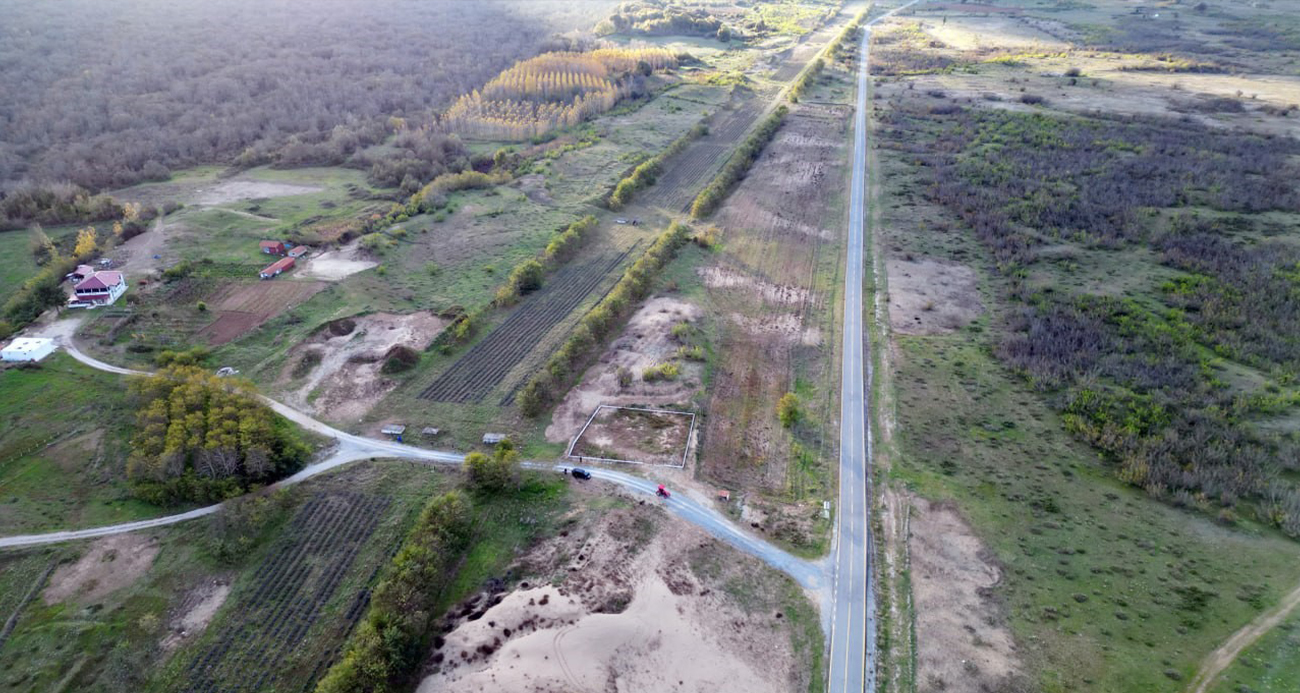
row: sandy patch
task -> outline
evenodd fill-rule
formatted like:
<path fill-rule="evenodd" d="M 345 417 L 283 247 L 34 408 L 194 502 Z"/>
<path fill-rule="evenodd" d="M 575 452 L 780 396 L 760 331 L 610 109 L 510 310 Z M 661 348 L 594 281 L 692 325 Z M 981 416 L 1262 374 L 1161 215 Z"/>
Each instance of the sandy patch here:
<path fill-rule="evenodd" d="M 764 335 L 781 337 L 792 343 L 796 342 L 804 345 L 813 346 L 820 344 L 822 337 L 820 328 L 813 326 L 805 326 L 801 316 L 791 313 L 777 313 L 762 317 L 752 317 L 734 313 L 729 318 L 750 335 Z"/>
<path fill-rule="evenodd" d="M 336 281 L 377 266 L 377 262 L 365 259 L 361 256 L 358 245 L 359 241 L 354 242 L 337 250 L 329 251 L 311 257 L 306 265 L 298 273 L 300 277 L 332 281 Z"/>
<path fill-rule="evenodd" d="M 148 572 L 159 550 L 156 539 L 139 533 L 131 533 L 107 537 L 94 541 L 76 563 L 62 565 L 55 571 L 42 595 L 47 605 L 73 599 L 86 603 L 91 603 L 129 585 Z"/>
<path fill-rule="evenodd" d="M 350 329 L 324 327 L 292 350 L 281 371 L 280 382 L 289 385 L 296 374 L 299 379 L 286 394 L 287 403 L 303 411 L 320 415 L 331 421 L 342 422 L 358 421 L 377 403 L 398 385 L 399 381 L 381 374 L 385 355 L 395 346 L 404 345 L 422 353 L 448 322 L 428 311 L 403 315 L 379 313 L 349 318 L 355 325 Z M 303 367 L 304 358 L 319 361 L 313 366 Z"/>
<path fill-rule="evenodd" d="M 700 270 L 701 277 L 708 288 L 737 288 L 752 292 L 765 302 L 782 305 L 803 305 L 808 299 L 808 290 L 802 287 L 775 284 L 758 279 L 743 272 L 720 266 L 710 266 Z"/>
<path fill-rule="evenodd" d="M 671 329 L 680 322 L 696 322 L 702 314 L 699 307 L 672 297 L 657 297 L 650 300 L 632 316 L 623 332 L 606 350 L 595 365 L 588 369 L 581 382 L 570 390 L 554 412 L 551 424 L 544 433 L 550 442 L 570 442 L 600 404 L 650 406 L 678 404 L 688 401 L 700 384 L 702 366 L 688 361 L 678 361 L 682 371 L 676 380 L 647 383 L 638 377 L 645 368 L 671 360 L 682 344 L 672 336 Z M 624 389 L 618 383 L 619 368 L 627 368 L 634 376 L 630 385 Z"/>
<path fill-rule="evenodd" d="M 687 458 L 687 450 L 693 427 L 693 417 L 688 413 L 672 413 L 634 409 L 623 409 L 606 406 L 600 408 L 573 447 L 572 455 L 580 457 L 592 457 L 678 467 L 684 466 Z"/>
<path fill-rule="evenodd" d="M 888 272 L 890 317 L 892 329 L 899 333 L 922 335 L 947 333 L 968 325 L 984 311 L 980 300 L 977 274 L 967 266 L 928 259 L 910 260 L 890 259 L 886 263 Z"/>
<path fill-rule="evenodd" d="M 989 560 L 988 552 L 957 512 L 949 506 L 916 498 L 911 516 L 909 546 L 916 619 L 917 677 L 920 691 L 945 691 L 958 693 L 1002 690 L 1020 667 L 1013 639 L 998 606 L 991 595 L 1001 580 L 1001 570 Z"/>
<path fill-rule="evenodd" d="M 202 633 L 229 595 L 231 588 L 229 582 L 224 580 L 211 580 L 189 591 L 175 612 L 168 626 L 168 631 L 160 643 L 163 650 L 169 652 L 174 650 L 183 643 Z"/>
<path fill-rule="evenodd" d="M 951 47 L 961 50 L 976 50 L 995 47 L 1002 48 L 1033 49 L 1059 51 L 1071 45 L 1054 36 L 1022 21 L 1016 16 L 949 17 L 943 22 L 922 21 L 922 30 Z"/>
<path fill-rule="evenodd" d="M 242 200 L 283 197 L 321 192 L 323 188 L 311 186 L 248 180 L 230 180 L 196 191 L 193 200 L 195 204 L 209 206 L 225 204 Z"/>
<path fill-rule="evenodd" d="M 419 693 L 450 690 L 507 692 L 576 691 L 742 691 L 759 693 L 808 689 L 802 663 L 793 654 L 784 616 L 771 607 L 773 575 L 692 527 L 666 519 L 651 504 L 608 512 L 603 518 L 539 548 L 525 559 L 527 569 L 559 572 L 538 588 L 525 583 L 513 593 L 485 598 L 486 609 L 473 603 L 459 613 L 469 612 L 433 651 L 433 672 L 420 684 Z M 740 579 L 756 593 L 747 611 L 723 588 Z"/>

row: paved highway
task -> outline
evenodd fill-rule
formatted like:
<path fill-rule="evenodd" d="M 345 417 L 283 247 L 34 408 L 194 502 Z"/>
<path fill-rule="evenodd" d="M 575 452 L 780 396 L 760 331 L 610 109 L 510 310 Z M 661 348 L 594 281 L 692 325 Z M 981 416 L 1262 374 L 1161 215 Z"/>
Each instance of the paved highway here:
<path fill-rule="evenodd" d="M 860 45 L 857 95 L 854 118 L 849 230 L 848 234 L 843 328 L 840 445 L 840 482 L 832 572 L 831 631 L 828 664 L 828 690 L 832 693 L 857 693 L 875 690 L 875 595 L 871 583 L 872 540 L 870 530 L 870 482 L 871 436 L 867 420 L 870 366 L 865 350 L 863 325 L 864 237 L 866 210 L 867 124 L 870 26 L 920 1 L 915 0 L 865 23 Z"/>

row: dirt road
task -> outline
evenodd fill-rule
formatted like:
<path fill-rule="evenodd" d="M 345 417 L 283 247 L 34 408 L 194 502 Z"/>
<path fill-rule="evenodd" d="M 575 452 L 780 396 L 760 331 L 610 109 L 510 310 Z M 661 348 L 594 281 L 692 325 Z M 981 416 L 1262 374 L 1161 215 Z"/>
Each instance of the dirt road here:
<path fill-rule="evenodd" d="M 1300 585 L 1286 595 L 1278 605 L 1259 616 L 1252 622 L 1235 633 L 1222 645 L 1208 656 L 1187 689 L 1191 693 L 1204 693 L 1217 681 L 1219 677 L 1243 652 L 1257 641 L 1265 634 L 1277 626 L 1300 605 Z"/>
<path fill-rule="evenodd" d="M 430 450 L 346 433 L 263 395 L 262 400 L 277 413 L 306 429 L 334 439 L 336 445 L 328 457 L 279 482 L 275 486 L 286 486 L 300 482 L 343 465 L 365 459 L 392 458 L 419 460 L 435 464 L 459 465 L 465 457 L 459 453 Z M 755 536 L 740 529 L 717 511 L 683 493 L 675 493 L 670 500 L 662 501 L 670 513 L 700 527 L 714 536 L 788 574 L 807 590 L 820 590 L 824 585 L 825 566 L 795 557 Z M 212 514 L 220 508 L 219 504 L 164 517 L 96 528 L 0 538 L 0 548 L 43 545 L 111 535 L 174 524 Z M 121 375 L 148 375 L 141 371 L 110 365 L 80 352 L 69 336 L 72 331 L 60 324 L 49 332 L 73 358 L 92 368 Z M 648 496 L 655 496 L 658 484 L 642 478 L 611 470 L 591 469 L 593 477 Z M 564 472 L 569 467 L 536 462 L 527 462 L 522 465 L 528 469 Z"/>

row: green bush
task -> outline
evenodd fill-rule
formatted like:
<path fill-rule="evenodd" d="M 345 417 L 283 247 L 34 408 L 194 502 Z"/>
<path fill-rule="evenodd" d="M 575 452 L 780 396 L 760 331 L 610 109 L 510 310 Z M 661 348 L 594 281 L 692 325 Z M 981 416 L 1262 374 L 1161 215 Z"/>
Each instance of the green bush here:
<path fill-rule="evenodd" d="M 788 392 L 779 399 L 777 409 L 778 417 L 783 426 L 787 428 L 792 428 L 799 420 L 801 416 L 800 403 L 796 395 L 792 392 Z"/>
<path fill-rule="evenodd" d="M 499 444 L 491 456 L 478 452 L 472 452 L 466 456 L 463 465 L 468 476 L 471 487 L 479 491 L 490 493 L 498 493 L 518 486 L 519 464 L 519 454 L 508 441 Z"/>

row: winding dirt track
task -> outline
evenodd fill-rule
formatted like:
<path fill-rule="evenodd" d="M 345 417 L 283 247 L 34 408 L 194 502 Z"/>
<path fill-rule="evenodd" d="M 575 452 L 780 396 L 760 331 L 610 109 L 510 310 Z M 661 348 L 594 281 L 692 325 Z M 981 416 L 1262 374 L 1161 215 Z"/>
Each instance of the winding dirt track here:
<path fill-rule="evenodd" d="M 1217 681 L 1219 677 L 1245 650 L 1278 625 L 1300 605 L 1300 585 L 1285 596 L 1277 606 L 1261 615 L 1234 634 L 1204 660 L 1198 673 L 1192 680 L 1187 690 L 1191 693 L 1204 693 Z"/>

